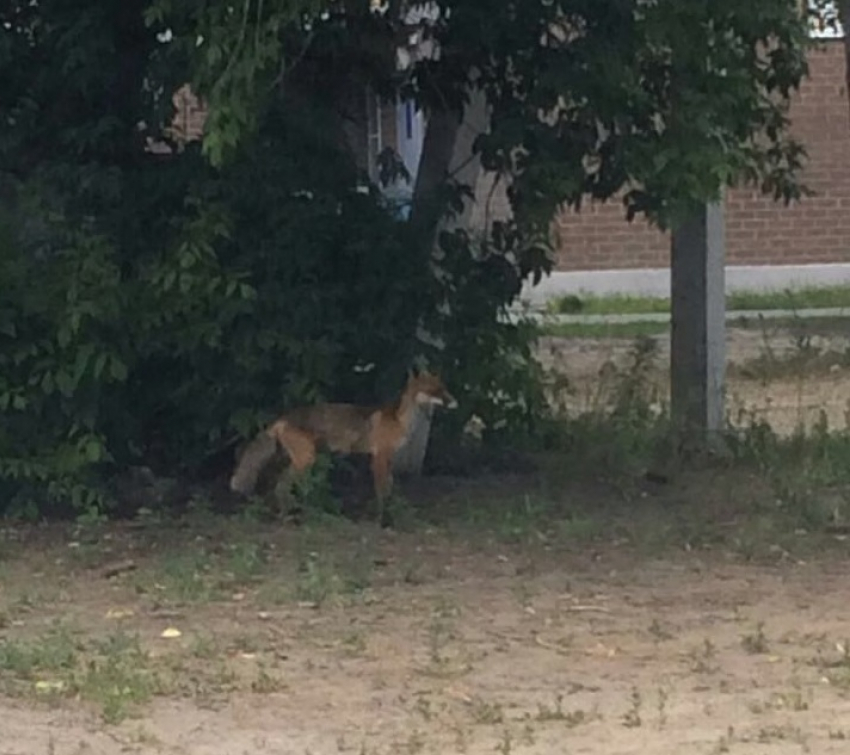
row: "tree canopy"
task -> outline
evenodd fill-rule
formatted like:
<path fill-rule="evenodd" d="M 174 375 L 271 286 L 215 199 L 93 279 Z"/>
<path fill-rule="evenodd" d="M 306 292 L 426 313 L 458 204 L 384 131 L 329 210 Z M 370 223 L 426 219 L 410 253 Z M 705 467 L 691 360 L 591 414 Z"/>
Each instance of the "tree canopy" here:
<path fill-rule="evenodd" d="M 0 7 L 0 273 L 0 479 L 10 486 L 9 501 L 41 501 L 46 481 L 51 495 L 84 505 L 101 500 L 95 483 L 103 467 L 140 461 L 167 470 L 197 468 L 205 458 L 289 403 L 322 397 L 363 398 L 385 395 L 418 356 L 437 363 L 463 399 L 458 426 L 473 412 L 484 418 L 491 434 L 527 432 L 547 406 L 536 375 L 530 377 L 527 329 L 498 319 L 526 278 L 551 268 L 551 222 L 560 208 L 592 199 L 622 198 L 627 210 L 665 226 L 730 185 L 749 183 L 785 201 L 798 198 L 804 149 L 787 131 L 789 98 L 806 74 L 807 26 L 798 0 L 568 0 L 447 0 L 435 3 L 345 0 L 130 0 L 112 4 L 89 0 L 10 0 Z M 344 137 L 348 116 L 343 103 L 367 87 L 382 98 L 411 97 L 450 141 L 472 92 L 486 96 L 490 125 L 474 142 L 483 167 L 507 188 L 512 214 L 474 235 L 462 228 L 437 232 L 475 187 L 460 187 L 447 172 L 447 144 L 426 137 L 425 155 L 438 179 L 416 194 L 430 229 L 399 218 L 361 168 Z M 174 90 L 187 81 L 209 108 L 202 148 L 177 144 L 170 134 Z M 152 142 L 170 144 L 170 151 L 150 150 Z"/>
<path fill-rule="evenodd" d="M 246 2 L 240 7 L 223 0 L 217 3 L 154 3 L 146 17 L 161 32 L 174 32 L 175 48 L 190 55 L 194 86 L 209 99 L 212 114 L 206 147 L 215 162 L 237 139 L 258 106 L 257 95 L 307 87 L 312 96 L 331 98 L 357 84 L 370 84 L 389 97 L 399 89 L 430 113 L 461 108 L 471 86 L 485 90 L 492 115 L 491 131 L 479 141 L 485 167 L 512 179 L 515 210 L 547 220 L 562 203 L 578 205 L 584 197 L 608 198 L 628 186 L 627 207 L 663 221 L 683 206 L 717 197 L 719 186 L 748 180 L 783 199 L 799 196 L 794 179 L 801 157 L 800 145 L 786 135 L 788 97 L 805 75 L 808 29 L 798 1 L 774 0 L 749 5 L 727 0 L 709 4 L 690 0 L 624 0 L 520 3 L 489 0 L 430 2 Z M 414 35 L 438 54 L 416 56 L 404 70 L 396 65 L 397 52 Z"/>

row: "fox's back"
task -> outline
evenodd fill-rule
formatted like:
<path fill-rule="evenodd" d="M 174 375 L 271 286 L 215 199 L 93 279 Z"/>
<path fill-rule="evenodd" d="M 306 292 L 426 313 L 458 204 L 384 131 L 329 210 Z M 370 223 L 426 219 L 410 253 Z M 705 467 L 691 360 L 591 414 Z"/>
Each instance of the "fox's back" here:
<path fill-rule="evenodd" d="M 377 411 L 377 407 L 367 407 L 348 404 L 329 403 L 314 406 L 297 408 L 287 413 L 284 418 L 288 424 L 311 435 L 322 445 L 326 446 L 332 451 L 344 453 L 369 453 L 369 438 L 370 418 Z"/>

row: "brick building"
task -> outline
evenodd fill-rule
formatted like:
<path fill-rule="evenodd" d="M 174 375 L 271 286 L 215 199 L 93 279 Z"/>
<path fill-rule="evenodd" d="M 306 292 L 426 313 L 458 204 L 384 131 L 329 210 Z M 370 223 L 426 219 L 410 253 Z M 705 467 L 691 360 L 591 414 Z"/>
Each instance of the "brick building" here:
<path fill-rule="evenodd" d="M 842 39 L 828 39 L 810 56 L 810 76 L 794 99 L 791 115 L 793 133 L 806 145 L 809 157 L 803 180 L 817 195 L 788 207 L 752 191 L 738 190 L 729 192 L 726 203 L 727 261 L 731 266 L 798 265 L 821 263 L 850 263 L 850 107 L 847 94 L 844 44 Z M 557 222 L 561 240 L 558 258 L 558 270 L 567 271 L 665 267 L 669 262 L 669 237 L 651 228 L 643 221 L 625 222 L 622 206 L 615 202 L 585 206 L 580 212 L 565 212 Z"/>
<path fill-rule="evenodd" d="M 810 56 L 810 75 L 794 98 L 791 113 L 792 132 L 805 144 L 809 157 L 802 179 L 816 194 L 788 207 L 752 190 L 729 191 L 726 201 L 727 259 L 727 288 L 781 288 L 792 285 L 850 281 L 850 104 L 848 100 L 844 40 L 835 35 L 824 39 Z M 623 205 L 614 199 L 607 203 L 586 203 L 579 212 L 567 210 L 556 219 L 558 243 L 555 273 L 526 295 L 538 300 L 560 292 L 582 290 L 666 294 L 669 290 L 670 238 L 641 220 L 626 222 Z M 363 169 L 377 180 L 377 156 L 388 146 L 402 157 L 410 174 L 415 176 L 425 130 L 423 116 L 410 103 L 382 104 L 369 92 L 354 92 L 346 108 L 350 118 L 347 131 L 351 146 Z M 190 138 L 199 134 L 204 113 L 185 88 L 177 94 L 178 112 L 174 130 Z M 497 217 L 508 211 L 504 197 L 492 193 L 485 177 L 477 188 L 477 203 L 472 214 L 472 224 L 483 225 L 486 216 Z M 410 187 L 400 183 L 389 192 L 402 201 L 410 194 Z"/>
<path fill-rule="evenodd" d="M 727 288 L 782 288 L 796 285 L 850 282 L 850 103 L 848 99 L 844 39 L 828 31 L 810 57 L 810 75 L 792 101 L 791 126 L 793 134 L 805 144 L 809 157 L 801 179 L 816 194 L 788 207 L 754 190 L 731 190 L 726 197 Z M 622 203 L 614 199 L 606 203 L 586 203 L 580 211 L 566 210 L 556 219 L 557 243 L 556 272 L 527 295 L 536 300 L 561 292 L 581 290 L 668 294 L 670 238 L 641 219 L 628 223 Z M 423 131 L 422 116 L 401 103 L 394 109 L 369 103 L 367 146 L 359 148 L 370 163 L 381 146 L 393 145 L 406 160 L 409 171 L 415 175 Z M 485 176 L 477 187 L 477 202 L 472 214 L 472 225 L 483 226 L 486 218 L 501 217 L 509 210 L 503 192 L 492 192 Z"/>

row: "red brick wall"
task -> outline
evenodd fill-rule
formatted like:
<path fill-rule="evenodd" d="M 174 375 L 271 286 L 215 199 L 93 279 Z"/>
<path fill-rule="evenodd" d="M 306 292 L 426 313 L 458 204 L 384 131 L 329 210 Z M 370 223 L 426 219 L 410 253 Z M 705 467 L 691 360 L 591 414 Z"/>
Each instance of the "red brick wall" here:
<path fill-rule="evenodd" d="M 792 105 L 792 132 L 806 144 L 809 158 L 802 180 L 818 194 L 788 208 L 750 191 L 733 191 L 727 197 L 727 252 L 729 264 L 752 265 L 850 262 L 850 107 L 847 99 L 843 40 L 829 40 L 810 57 L 810 75 Z M 558 269 L 567 270 L 666 267 L 669 263 L 669 239 L 640 220 L 629 224 L 625 219 L 622 204 L 613 201 L 604 205 L 588 204 L 580 212 L 566 211 L 557 222 L 559 240 Z"/>
<path fill-rule="evenodd" d="M 172 135 L 179 141 L 190 141 L 202 137 L 206 113 L 204 107 L 193 93 L 188 85 L 184 85 L 178 89 L 173 98 L 176 109 L 172 130 Z"/>
<path fill-rule="evenodd" d="M 810 76 L 794 101 L 791 114 L 793 132 L 805 143 L 810 157 L 802 180 L 818 194 L 788 208 L 750 191 L 731 191 L 727 199 L 727 254 L 730 265 L 791 264 L 850 262 L 850 111 L 846 89 L 844 43 L 841 39 L 826 41 L 810 58 Z M 629 225 L 621 203 L 614 201 L 602 205 L 587 203 L 579 213 L 567 211 L 557 220 L 558 252 L 557 269 L 564 270 L 611 269 L 665 267 L 669 264 L 669 238 L 638 219 Z M 478 201 L 473 211 L 472 225 L 481 226 L 505 214 L 508 206 L 501 186 L 491 194 L 491 183 L 484 179 L 477 188 Z M 187 90 L 180 90 L 175 96 L 179 112 L 174 124 L 177 135 L 192 138 L 199 134 L 203 120 L 203 110 Z M 384 144 L 392 143 L 395 132 L 394 109 L 386 108 L 382 114 Z M 355 153 L 365 162 L 366 118 L 352 128 L 357 135 Z M 357 92 L 356 103 L 362 107 L 366 99 Z"/>
<path fill-rule="evenodd" d="M 182 85 L 174 94 L 172 98 L 176 111 L 171 127 L 167 129 L 168 135 L 180 145 L 202 137 L 206 112 L 199 100 L 192 92 L 188 85 Z M 149 138 L 147 148 L 151 152 L 162 154 L 169 153 L 171 149 L 168 144 L 162 141 L 155 141 Z"/>

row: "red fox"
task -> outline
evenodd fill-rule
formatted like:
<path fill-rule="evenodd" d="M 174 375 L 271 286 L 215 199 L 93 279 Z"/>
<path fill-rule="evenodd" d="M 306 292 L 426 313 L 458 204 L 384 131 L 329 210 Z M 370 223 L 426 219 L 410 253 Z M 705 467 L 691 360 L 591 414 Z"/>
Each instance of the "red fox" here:
<path fill-rule="evenodd" d="M 324 447 L 331 451 L 346 454 L 367 454 L 371 456 L 371 468 L 376 496 L 380 502 L 391 493 L 393 484 L 392 465 L 393 456 L 405 443 L 411 432 L 418 406 L 427 405 L 455 408 L 458 404 L 438 376 L 425 372 L 411 374 L 404 389 L 396 400 L 381 406 L 360 406 L 351 404 L 327 403 L 293 409 L 280 417 L 259 434 L 247 447 L 238 462 L 230 481 L 230 489 L 247 496 L 253 493 L 259 476 L 265 466 L 274 456 L 279 445 L 284 449 L 296 474 L 305 471 L 315 462 L 318 449 Z"/>

